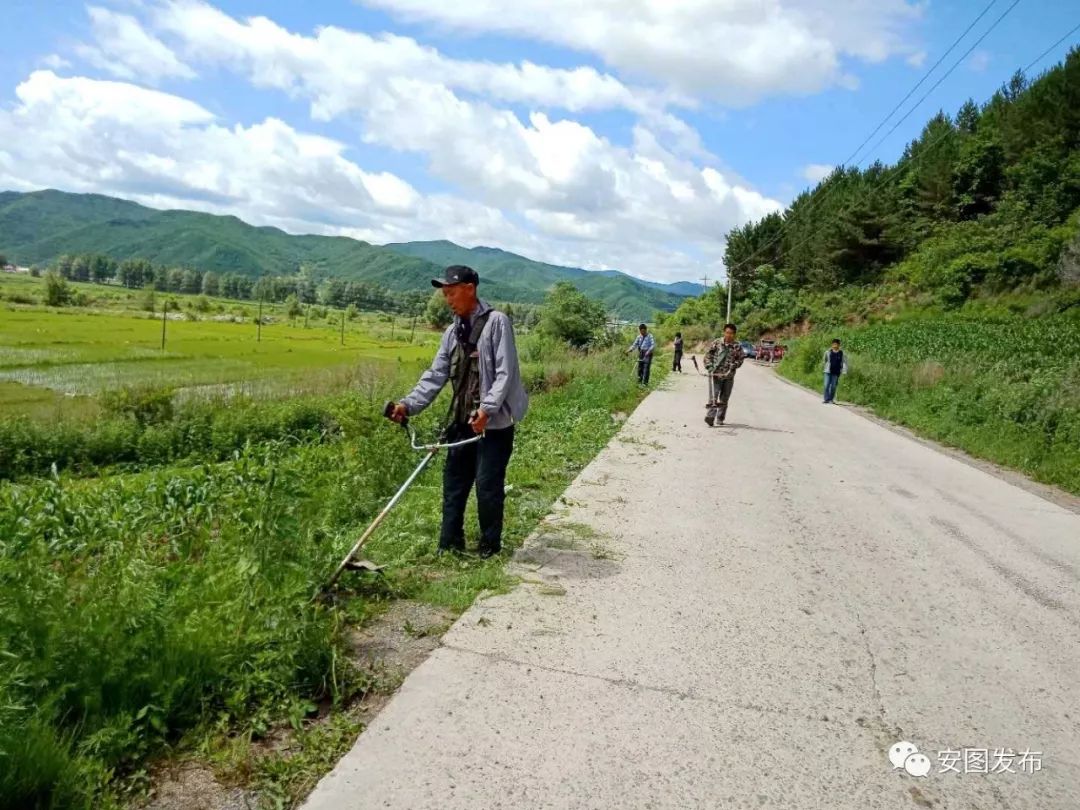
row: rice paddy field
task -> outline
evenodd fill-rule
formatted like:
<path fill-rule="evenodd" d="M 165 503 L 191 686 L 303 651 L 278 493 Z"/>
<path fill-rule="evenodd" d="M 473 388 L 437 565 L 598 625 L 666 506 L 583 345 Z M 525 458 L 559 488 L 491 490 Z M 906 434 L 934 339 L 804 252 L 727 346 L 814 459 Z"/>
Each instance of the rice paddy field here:
<path fill-rule="evenodd" d="M 130 386 L 166 387 L 180 391 L 182 397 L 201 393 L 240 392 L 256 396 L 332 390 L 357 367 L 374 364 L 412 367 L 428 361 L 437 336 L 423 325 L 397 316 L 366 313 L 346 322 L 342 333 L 340 310 L 327 310 L 327 318 L 287 317 L 283 305 L 265 305 L 261 329 L 256 322 L 258 303 L 203 299 L 210 310 L 198 313 L 195 296 L 158 294 L 158 307 L 166 300 L 176 301 L 181 310 L 169 312 L 164 325 L 165 345 L 162 349 L 163 315 L 138 309 L 144 293 L 89 284 L 72 284 L 90 298 L 89 306 L 52 308 L 39 305 L 44 286 L 42 280 L 19 275 L 0 275 L 0 415 L 23 415 L 51 419 L 95 413 L 91 400 L 102 392 Z"/>

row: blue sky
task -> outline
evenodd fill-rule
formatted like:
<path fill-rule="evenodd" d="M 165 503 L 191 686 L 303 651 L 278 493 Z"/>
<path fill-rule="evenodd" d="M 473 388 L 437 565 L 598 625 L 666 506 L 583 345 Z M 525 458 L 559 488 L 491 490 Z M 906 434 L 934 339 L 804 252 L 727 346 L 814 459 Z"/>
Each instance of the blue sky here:
<path fill-rule="evenodd" d="M 988 0 L 914 3 L 902 0 L 750 0 L 685 4 L 654 0 L 546 0 L 429 2 L 425 0 L 309 0 L 305 3 L 238 0 L 100 0 L 96 2 L 5 0 L 7 46 L 0 56 L 0 188 L 49 188 L 114 194 L 159 207 L 199 208 L 297 232 L 339 233 L 378 242 L 446 238 L 468 245 L 491 244 L 557 263 L 620 269 L 660 281 L 721 276 L 725 232 L 786 203 L 823 171 L 845 158 L 988 4 Z M 938 108 L 953 113 L 966 98 L 984 99 L 1080 21 L 1080 5 L 1046 0 L 1022 0 L 912 116 L 867 159 L 893 160 Z M 1012 3 L 999 0 L 913 99 L 917 99 Z M 1052 65 L 1080 40 L 1079 33 L 1053 50 L 1032 72 Z"/>

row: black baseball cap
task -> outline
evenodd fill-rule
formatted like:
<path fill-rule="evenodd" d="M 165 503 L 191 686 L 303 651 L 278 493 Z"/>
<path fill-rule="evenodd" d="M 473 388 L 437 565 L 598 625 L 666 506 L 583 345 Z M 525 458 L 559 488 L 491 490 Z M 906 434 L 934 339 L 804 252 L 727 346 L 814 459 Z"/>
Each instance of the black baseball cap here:
<path fill-rule="evenodd" d="M 443 279 L 432 279 L 431 283 L 433 287 L 440 288 L 448 286 L 466 283 L 470 283 L 475 285 L 479 285 L 479 278 L 476 272 L 470 267 L 462 265 L 454 265 L 446 268 Z"/>

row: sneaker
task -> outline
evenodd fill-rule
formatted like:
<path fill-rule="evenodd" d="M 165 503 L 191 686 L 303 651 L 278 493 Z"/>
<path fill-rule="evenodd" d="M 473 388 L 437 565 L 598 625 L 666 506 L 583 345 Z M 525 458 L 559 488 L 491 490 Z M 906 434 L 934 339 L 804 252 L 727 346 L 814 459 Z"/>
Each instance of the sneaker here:
<path fill-rule="evenodd" d="M 714 427 L 714 417 L 706 415 L 705 420 L 706 424 L 710 427 Z"/>
<path fill-rule="evenodd" d="M 488 559 L 499 554 L 501 552 L 501 548 L 478 548 L 477 552 L 477 556 L 482 559 Z"/>

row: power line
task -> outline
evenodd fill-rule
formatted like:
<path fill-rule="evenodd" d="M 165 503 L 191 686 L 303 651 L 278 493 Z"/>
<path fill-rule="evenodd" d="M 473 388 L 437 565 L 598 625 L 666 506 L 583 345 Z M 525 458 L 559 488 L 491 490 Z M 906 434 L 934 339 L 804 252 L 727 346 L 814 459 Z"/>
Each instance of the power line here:
<path fill-rule="evenodd" d="M 870 151 L 870 155 L 912 114 L 955 70 L 967 57 L 1005 18 L 1022 0 L 1015 0 L 946 72 L 908 111 Z M 753 259 L 785 237 L 792 224 L 788 222 L 782 225 L 779 233 L 771 240 L 744 259 L 728 270 L 729 276 L 731 269 L 745 266 Z M 804 217 L 808 216 L 815 206 L 825 199 L 837 188 L 839 184 L 829 184 L 817 200 L 813 199 L 817 192 L 811 195 L 811 199 L 806 208 L 801 212 Z M 946 56 L 956 45 L 987 12 L 994 3 L 990 4 L 978 16 L 975 20 L 946 52 Z M 925 75 L 909 93 L 905 100 L 922 84 L 926 77 Z M 940 138 L 928 145 L 927 149 L 941 140 Z M 942 60 L 939 60 L 927 75 L 932 72 Z M 894 114 L 895 110 L 886 117 L 885 122 Z M 895 169 L 900 167 L 899 161 Z M 898 107 L 903 105 L 903 100 Z M 803 240 L 800 244 L 808 240 Z M 861 150 L 861 146 L 857 152 Z"/>
<path fill-rule="evenodd" d="M 842 165 L 849 163 L 861 151 L 868 141 L 878 133 L 904 104 L 908 98 L 912 97 L 922 84 L 930 77 L 933 72 L 968 34 L 989 11 L 998 0 L 991 0 L 987 6 L 955 40 L 934 64 L 901 100 L 875 128 L 851 155 Z M 908 111 L 902 119 L 896 123 L 885 137 L 878 141 L 874 149 L 881 145 L 927 98 L 956 68 L 987 36 L 989 32 L 994 30 L 998 25 L 1016 6 L 1021 0 L 1015 0 L 1004 13 L 983 34 L 958 61 L 929 91 L 920 98 L 914 107 Z M 811 192 L 809 201 L 806 205 L 798 214 L 805 218 L 809 216 L 814 209 L 825 200 L 838 188 L 838 184 L 829 184 L 825 186 L 820 186 Z M 791 222 L 784 222 L 778 234 L 771 240 L 760 247 L 753 253 L 728 270 L 729 277 L 732 269 L 742 267 L 764 251 L 784 238 L 788 231 L 792 226 Z"/>
<path fill-rule="evenodd" d="M 1052 51 L 1056 48 L 1073 34 L 1080 30 L 1080 24 L 1079 24 L 1067 33 L 1056 42 L 1048 48 L 1027 66 L 1022 70 L 1025 74 L 1036 64 L 1048 55 Z"/>
<path fill-rule="evenodd" d="M 932 151 L 935 146 L 954 133 L 950 128 L 942 132 L 935 138 L 923 146 L 919 153 L 907 162 L 898 161 L 896 165 L 882 176 L 875 186 L 875 190 L 883 186 L 900 172 L 918 166 L 923 159 Z M 1080 29 L 1080 24 L 1047 50 L 1037 59 L 1024 69 L 1025 72 L 1049 53 L 1074 32 Z M 818 234 L 812 233 L 807 237 L 791 246 L 791 250 L 805 244 Z"/>
<path fill-rule="evenodd" d="M 1005 18 L 1022 0 L 1015 0 L 995 21 L 969 48 L 929 90 L 914 104 L 902 118 L 898 120 L 885 136 L 870 150 L 871 154 L 886 140 L 890 137 L 903 122 L 907 120 L 940 84 L 952 74 L 974 50 Z"/>
<path fill-rule="evenodd" d="M 997 0 L 992 0 L 983 10 L 954 41 L 935 63 L 876 127 L 859 146 L 841 165 L 848 165 L 860 153 L 862 149 L 879 131 L 933 73 L 976 25 L 991 9 L 996 4 Z"/>

